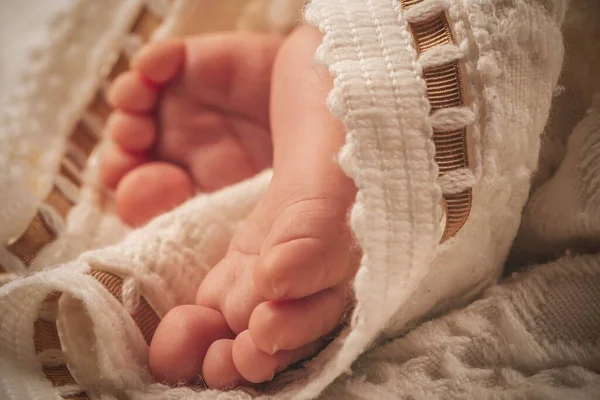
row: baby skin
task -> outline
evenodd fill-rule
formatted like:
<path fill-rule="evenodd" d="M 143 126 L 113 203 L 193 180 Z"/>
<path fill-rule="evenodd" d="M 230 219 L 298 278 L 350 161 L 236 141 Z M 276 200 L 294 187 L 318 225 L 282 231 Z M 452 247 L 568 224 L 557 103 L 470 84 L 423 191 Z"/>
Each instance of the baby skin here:
<path fill-rule="evenodd" d="M 137 226 L 191 198 L 197 191 L 210 192 L 250 177 L 272 165 L 273 177 L 265 195 L 234 236 L 225 257 L 207 275 L 197 293 L 196 305 L 182 305 L 170 311 L 159 325 L 150 348 L 150 367 L 156 379 L 173 384 L 189 382 L 201 376 L 208 387 L 220 389 L 268 381 L 279 371 L 320 351 L 343 317 L 358 258 L 346 218 L 357 191 L 334 160 L 346 137 L 342 126 L 326 108 L 326 99 L 333 82 L 328 72 L 313 59 L 321 38 L 319 31 L 303 25 L 285 39 L 265 35 L 229 34 L 195 37 L 152 44 L 142 49 L 132 61 L 132 70 L 119 77 L 110 89 L 109 100 L 115 110 L 106 128 L 115 145 L 103 158 L 102 173 L 105 184 L 115 189 L 117 212 L 125 222 Z"/>

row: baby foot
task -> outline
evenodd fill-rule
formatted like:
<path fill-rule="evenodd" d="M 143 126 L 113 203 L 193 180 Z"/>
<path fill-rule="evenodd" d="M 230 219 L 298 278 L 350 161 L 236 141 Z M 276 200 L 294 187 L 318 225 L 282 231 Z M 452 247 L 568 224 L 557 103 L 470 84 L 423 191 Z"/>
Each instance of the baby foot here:
<path fill-rule="evenodd" d="M 195 37 L 184 40 L 171 40 L 146 46 L 132 60 L 130 71 L 118 77 L 110 89 L 109 101 L 115 110 L 105 128 L 115 144 L 105 155 L 102 162 L 102 178 L 107 187 L 116 188 L 116 205 L 118 214 L 124 222 L 133 225 L 140 225 L 157 215 L 173 208 L 191 197 L 196 190 L 210 192 L 252 176 L 272 164 L 272 150 L 269 125 L 269 104 L 271 69 L 280 41 L 277 37 L 247 34 L 225 34 Z"/>
<path fill-rule="evenodd" d="M 304 27 L 292 34 L 280 50 L 274 70 L 271 110 L 274 145 L 274 176 L 268 191 L 234 237 L 227 255 L 207 276 L 198 291 L 197 306 L 177 307 L 163 319 L 155 335 L 150 350 L 150 367 L 157 378 L 172 383 L 190 380 L 200 373 L 208 387 L 225 388 L 247 383 L 257 383 L 271 380 L 275 373 L 300 360 L 315 354 L 326 342 L 325 337 L 337 327 L 345 311 L 350 281 L 354 275 L 358 259 L 347 223 L 347 213 L 356 193 L 353 183 L 346 177 L 334 160 L 344 140 L 344 128 L 329 112 L 325 104 L 332 83 L 328 73 L 314 63 L 313 57 L 321 38 L 319 32 L 310 27 Z M 201 324 L 194 323 L 209 313 L 212 317 Z"/>

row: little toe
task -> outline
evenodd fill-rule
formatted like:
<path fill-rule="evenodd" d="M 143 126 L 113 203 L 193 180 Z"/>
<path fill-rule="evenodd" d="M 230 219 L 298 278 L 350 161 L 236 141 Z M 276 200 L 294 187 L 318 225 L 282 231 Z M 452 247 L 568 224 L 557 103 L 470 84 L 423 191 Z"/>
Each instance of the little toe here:
<path fill-rule="evenodd" d="M 248 330 L 253 341 L 257 348 L 266 353 L 273 354 L 281 350 L 293 350 L 315 341 L 333 331 L 338 325 L 344 313 L 348 292 L 347 285 L 341 285 L 335 288 L 326 290 L 305 298 L 280 302 L 264 302 L 257 306 L 251 316 Z"/>
<path fill-rule="evenodd" d="M 153 109 L 158 99 L 158 92 L 156 87 L 148 82 L 148 80 L 142 76 L 140 72 L 134 71 L 129 71 L 118 76 L 110 88 L 108 94 L 108 102 L 114 108 L 136 113 L 137 112 L 148 112 Z"/>
<path fill-rule="evenodd" d="M 194 194 L 194 185 L 188 174 L 181 168 L 172 164 L 164 162 L 153 162 L 139 166 L 123 177 L 117 188 L 115 199 L 117 213 L 124 222 L 132 226 L 140 226 L 158 215 L 171 210 L 191 198 Z"/>
<path fill-rule="evenodd" d="M 101 162 L 101 178 L 105 186 L 111 189 L 115 189 L 125 175 L 138 166 L 148 161 L 148 156 L 141 154 L 133 154 L 125 151 L 117 145 L 114 145 L 103 154 Z"/>
<path fill-rule="evenodd" d="M 250 382 L 255 383 L 259 383 L 272 380 L 279 367 L 279 361 L 277 357 L 262 351 L 255 346 L 250 336 L 248 331 L 244 331 L 236 337 L 232 347 L 232 355 L 235 366 L 240 375 Z"/>
<path fill-rule="evenodd" d="M 230 389 L 248 384 L 248 383 L 237 370 L 233 361 L 232 351 L 234 340 L 228 339 L 222 339 L 214 342 L 209 348 L 204 359 L 202 370 L 202 376 L 205 383 L 209 388 L 223 390 Z"/>
<path fill-rule="evenodd" d="M 175 308 L 165 315 L 157 329 L 150 347 L 149 362 L 152 373 L 157 380 L 171 384 L 185 383 L 197 376 L 200 372 L 208 350 L 212 343 L 220 339 L 233 337 L 223 317 L 218 311 L 202 307 L 190 305 L 183 305 Z"/>
<path fill-rule="evenodd" d="M 152 146 L 156 138 L 156 127 L 154 121 L 150 116 L 131 114 L 116 110 L 111 114 L 107 122 L 106 131 L 112 140 L 124 149 L 131 152 L 141 152 L 148 151 Z"/>
<path fill-rule="evenodd" d="M 244 379 L 254 384 L 271 381 L 276 373 L 282 371 L 290 365 L 294 363 L 307 358 L 317 353 L 323 346 L 326 342 L 320 341 L 314 342 L 295 350 L 289 351 L 280 351 L 272 355 L 262 351 L 256 347 L 250 336 L 249 331 L 244 331 L 235 338 L 232 348 L 233 361 L 237 370 Z"/>
<path fill-rule="evenodd" d="M 150 80 L 158 84 L 163 84 L 175 77 L 184 63 L 185 57 L 185 47 L 183 41 L 178 39 L 171 39 L 150 44 L 142 48 L 133 58 L 131 62 L 131 67 L 138 71 Z"/>

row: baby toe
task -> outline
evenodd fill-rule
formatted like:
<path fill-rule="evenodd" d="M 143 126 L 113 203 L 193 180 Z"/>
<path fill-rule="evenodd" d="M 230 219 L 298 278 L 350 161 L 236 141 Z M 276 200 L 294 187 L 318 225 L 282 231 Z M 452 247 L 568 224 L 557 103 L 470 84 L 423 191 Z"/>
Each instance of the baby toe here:
<path fill-rule="evenodd" d="M 123 177 L 116 190 L 115 201 L 117 213 L 124 222 L 132 226 L 140 226 L 156 216 L 173 209 L 191 198 L 194 194 L 194 185 L 188 174 L 181 168 L 172 164 L 164 162 L 153 162 L 139 166 Z"/>
<path fill-rule="evenodd" d="M 124 149 L 131 152 L 141 152 L 148 151 L 152 146 L 156 138 L 156 128 L 154 120 L 150 116 L 131 114 L 116 110 L 112 113 L 107 123 L 106 131 L 112 140 Z"/>
<path fill-rule="evenodd" d="M 148 157 L 141 154 L 132 154 L 115 145 L 113 146 L 104 153 L 101 160 L 101 179 L 105 186 L 111 189 L 115 189 L 125 175 L 138 166 L 148 161 Z"/>
<path fill-rule="evenodd" d="M 273 354 L 281 350 L 294 350 L 317 340 L 333 331 L 339 323 L 344 313 L 348 291 L 345 284 L 332 289 L 329 289 L 305 298 L 280 302 L 264 302 L 257 306 L 251 316 L 248 330 L 253 342 L 257 348 L 266 353 Z"/>
<path fill-rule="evenodd" d="M 119 75 L 109 89 L 108 98 L 109 104 L 114 108 L 132 112 L 148 112 L 153 109 L 158 99 L 158 95 L 157 88 L 150 84 L 138 71 L 129 71 Z"/>
<path fill-rule="evenodd" d="M 237 370 L 243 378 L 252 383 L 259 383 L 272 380 L 279 367 L 279 361 L 277 355 L 272 355 L 262 351 L 256 347 L 251 338 L 248 331 L 244 331 L 235 338 L 232 348 L 233 361 Z"/>
<path fill-rule="evenodd" d="M 321 340 L 314 342 L 292 351 L 280 351 L 272 355 L 264 352 L 257 348 L 252 340 L 247 330 L 236 337 L 232 347 L 233 361 L 237 370 L 246 381 L 253 383 L 260 383 L 272 380 L 275 374 L 283 370 L 294 363 L 307 358 L 317 353 L 323 346 L 325 342 Z"/>
<path fill-rule="evenodd" d="M 184 64 L 185 56 L 185 47 L 183 41 L 178 39 L 171 39 L 150 44 L 142 48 L 133 58 L 131 62 L 131 67 L 138 71 L 150 80 L 158 84 L 163 84 L 174 78 Z"/>
<path fill-rule="evenodd" d="M 234 340 L 226 339 L 222 339 L 214 342 L 209 348 L 204 359 L 202 370 L 202 376 L 205 383 L 209 388 L 223 390 L 229 389 L 248 384 L 248 383 L 237 370 L 233 361 L 232 351 Z"/>
<path fill-rule="evenodd" d="M 153 376 L 158 380 L 172 384 L 185 383 L 197 376 L 200 372 L 208 350 L 212 343 L 222 338 L 233 337 L 223 317 L 218 311 L 202 307 L 190 305 L 183 305 L 175 308 L 167 313 L 157 328 L 150 347 L 149 362 Z"/>

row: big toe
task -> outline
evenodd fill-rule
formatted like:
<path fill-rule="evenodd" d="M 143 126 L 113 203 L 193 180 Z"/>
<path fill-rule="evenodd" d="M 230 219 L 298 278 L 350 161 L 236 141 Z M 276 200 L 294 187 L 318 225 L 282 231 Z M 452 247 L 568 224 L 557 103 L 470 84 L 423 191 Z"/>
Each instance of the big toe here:
<path fill-rule="evenodd" d="M 194 185 L 189 175 L 181 168 L 172 164 L 164 162 L 152 162 L 137 167 L 122 178 L 116 190 L 115 198 L 117 213 L 124 222 L 132 226 L 138 226 L 142 225 L 159 214 L 169 211 L 191 198 L 194 193 Z"/>

